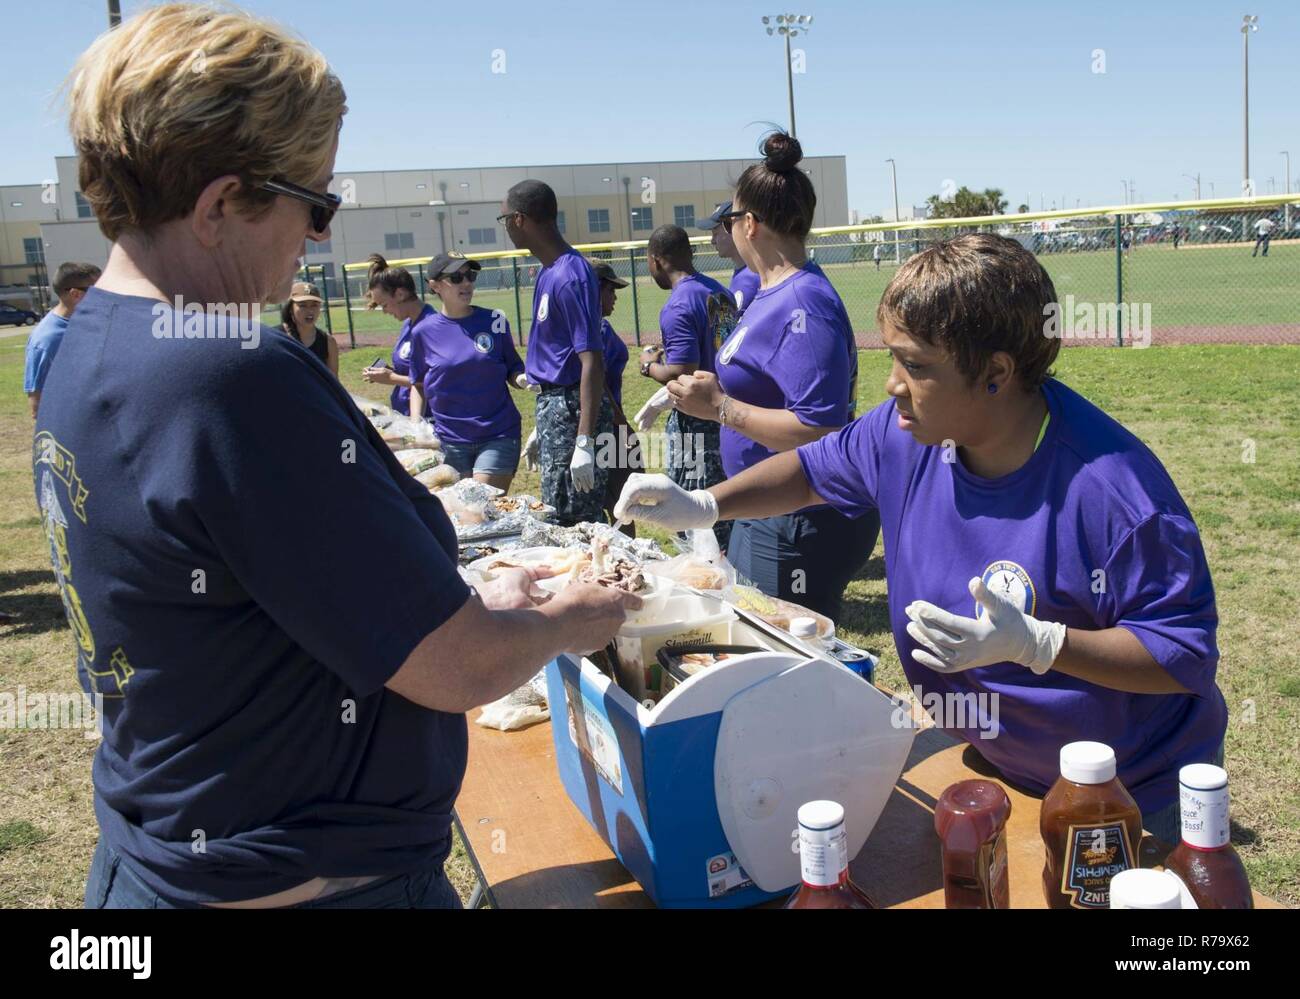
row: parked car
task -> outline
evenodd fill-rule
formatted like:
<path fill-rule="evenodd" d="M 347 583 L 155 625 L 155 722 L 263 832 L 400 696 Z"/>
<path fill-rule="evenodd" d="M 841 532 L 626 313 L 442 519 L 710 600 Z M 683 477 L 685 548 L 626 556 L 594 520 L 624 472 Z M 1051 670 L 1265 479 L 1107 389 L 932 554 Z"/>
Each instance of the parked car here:
<path fill-rule="evenodd" d="M 0 326 L 9 325 L 24 325 L 28 326 L 35 325 L 40 319 L 38 314 L 29 310 L 17 308 L 0 302 Z"/>

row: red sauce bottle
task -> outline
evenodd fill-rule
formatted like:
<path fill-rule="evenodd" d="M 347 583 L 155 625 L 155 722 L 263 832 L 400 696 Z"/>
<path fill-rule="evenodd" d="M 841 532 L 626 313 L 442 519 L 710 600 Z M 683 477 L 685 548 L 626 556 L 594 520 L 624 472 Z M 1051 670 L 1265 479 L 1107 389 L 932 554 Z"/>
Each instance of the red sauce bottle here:
<path fill-rule="evenodd" d="M 941 841 L 946 909 L 1009 909 L 1009 893 L 1005 826 L 1011 812 L 1011 804 L 1003 788 L 992 781 L 975 779 L 954 783 L 943 792 L 935 808 L 935 829 Z"/>
<path fill-rule="evenodd" d="M 824 800 L 805 803 L 798 809 L 799 839 L 802 876 L 802 882 L 785 905 L 785 909 L 874 909 L 876 905 L 849 879 L 846 835 L 844 825 L 844 810 L 839 803 Z"/>
<path fill-rule="evenodd" d="M 1116 776 L 1116 759 L 1112 748 L 1097 742 L 1074 742 L 1060 748 L 1060 776 L 1043 800 L 1039 825 L 1047 852 L 1042 882 L 1048 908 L 1109 909 L 1109 882 L 1116 873 L 1139 866 L 1137 850 L 1143 832 L 1140 808 Z"/>
<path fill-rule="evenodd" d="M 1229 840 L 1229 799 L 1227 773 L 1220 767 L 1207 764 L 1195 764 L 1182 767 L 1179 772 L 1182 830 L 1181 841 L 1164 862 L 1165 869 L 1178 878 L 1184 890 L 1184 907 L 1208 909 L 1253 909 L 1253 896 L 1243 864 Z"/>

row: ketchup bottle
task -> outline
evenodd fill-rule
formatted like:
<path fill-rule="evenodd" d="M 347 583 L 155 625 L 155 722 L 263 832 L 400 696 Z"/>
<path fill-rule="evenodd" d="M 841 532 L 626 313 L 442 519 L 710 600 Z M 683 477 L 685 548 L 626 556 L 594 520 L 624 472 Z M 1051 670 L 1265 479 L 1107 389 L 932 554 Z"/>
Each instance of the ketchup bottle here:
<path fill-rule="evenodd" d="M 802 883 L 785 904 L 785 909 L 874 909 L 875 905 L 849 878 L 847 848 L 843 807 L 836 802 L 823 800 L 805 803 L 798 810 L 799 841 L 802 875 Z"/>
<path fill-rule="evenodd" d="M 1011 804 L 1003 788 L 992 781 L 975 779 L 955 783 L 944 790 L 935 808 L 935 829 L 941 841 L 946 909 L 1009 909 L 1009 894 L 1005 826 L 1011 812 Z"/>
<path fill-rule="evenodd" d="M 1116 776 L 1116 757 L 1111 747 L 1095 742 L 1074 742 L 1060 748 L 1060 776 L 1044 798 L 1040 815 L 1040 830 L 1047 851 L 1042 883 L 1049 908 L 1108 909 L 1110 881 L 1115 874 L 1138 866 L 1137 849 L 1143 832 L 1140 808 Z"/>
<path fill-rule="evenodd" d="M 1253 909 L 1253 896 L 1243 864 L 1229 840 L 1229 799 L 1227 773 L 1222 767 L 1206 764 L 1193 764 L 1181 768 L 1179 772 L 1182 830 L 1181 841 L 1164 862 L 1165 870 L 1176 876 L 1183 888 L 1184 908 L 1225 909 Z"/>

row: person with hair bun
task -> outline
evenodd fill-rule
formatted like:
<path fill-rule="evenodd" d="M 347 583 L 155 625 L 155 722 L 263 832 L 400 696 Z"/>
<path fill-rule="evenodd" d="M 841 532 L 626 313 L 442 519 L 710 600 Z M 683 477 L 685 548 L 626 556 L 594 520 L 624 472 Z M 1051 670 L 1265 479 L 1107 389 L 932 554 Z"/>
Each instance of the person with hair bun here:
<path fill-rule="evenodd" d="M 937 711 L 936 723 L 964 741 L 1009 782 L 1041 795 L 1056 781 L 1059 747 L 1080 740 L 1101 742 L 1115 750 L 1119 777 L 1141 808 L 1144 828 L 1167 843 L 1178 840 L 1178 769 L 1191 763 L 1221 762 L 1229 711 L 1214 678 L 1219 657 L 1214 587 L 1198 529 L 1182 496 L 1158 458 L 1126 428 L 1051 375 L 1062 342 L 1044 325 L 1059 322 L 1060 307 L 1051 278 L 1034 255 L 1013 239 L 981 232 L 939 242 L 903 263 L 882 295 L 876 318 L 892 364 L 884 384 L 887 400 L 842 429 L 761 462 L 711 490 L 686 493 L 663 476 L 632 476 L 616 508 L 618 514 L 677 530 L 708 527 L 720 518 L 776 516 L 823 502 L 850 517 L 878 516 L 883 526 L 889 624 L 904 673 L 918 700 L 982 705 L 978 711 Z"/>
<path fill-rule="evenodd" d="M 431 322 L 437 314 L 433 307 L 422 300 L 410 272 L 403 267 L 390 265 L 380 253 L 373 253 L 369 256 L 368 287 L 369 307 L 379 309 L 402 323 L 391 357 L 391 365 L 368 367 L 362 370 L 362 378 L 368 382 L 393 386 L 389 404 L 395 412 L 417 418 L 428 416 L 427 400 L 421 400 L 421 411 L 411 412 L 411 355 L 414 337 L 423 326 Z"/>
<path fill-rule="evenodd" d="M 791 451 L 851 422 L 855 411 L 857 356 L 852 328 L 844 304 L 820 268 L 806 257 L 805 244 L 816 208 L 816 194 L 808 175 L 798 167 L 803 151 L 796 139 L 778 130 L 762 141 L 763 161 L 749 166 L 739 178 L 731 210 L 718 216 L 748 266 L 762 282 L 735 329 L 717 348 L 714 372 L 698 370 L 667 383 L 676 410 L 691 417 L 719 422 L 723 469 L 730 478 L 778 453 Z M 854 520 L 821 502 L 798 510 L 769 518 L 741 518 L 733 526 L 726 554 L 739 573 L 768 594 L 796 602 L 838 620 L 843 591 L 874 550 L 880 523 L 874 511 Z"/>

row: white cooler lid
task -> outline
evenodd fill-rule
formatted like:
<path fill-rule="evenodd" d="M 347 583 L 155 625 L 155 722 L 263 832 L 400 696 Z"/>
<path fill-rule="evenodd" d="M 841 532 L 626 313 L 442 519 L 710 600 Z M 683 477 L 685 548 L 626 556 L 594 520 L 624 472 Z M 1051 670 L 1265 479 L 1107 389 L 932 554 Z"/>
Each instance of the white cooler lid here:
<path fill-rule="evenodd" d="M 715 791 L 719 816 L 729 844 L 746 873 L 765 891 L 775 891 L 800 882 L 800 862 L 797 850 L 797 810 L 805 802 L 827 798 L 843 805 L 850 860 L 859 852 L 883 810 L 906 760 L 916 731 L 905 713 L 903 727 L 896 727 L 894 705 L 885 695 L 840 665 L 821 659 L 811 659 L 736 692 L 724 706 L 715 752 Z"/>

